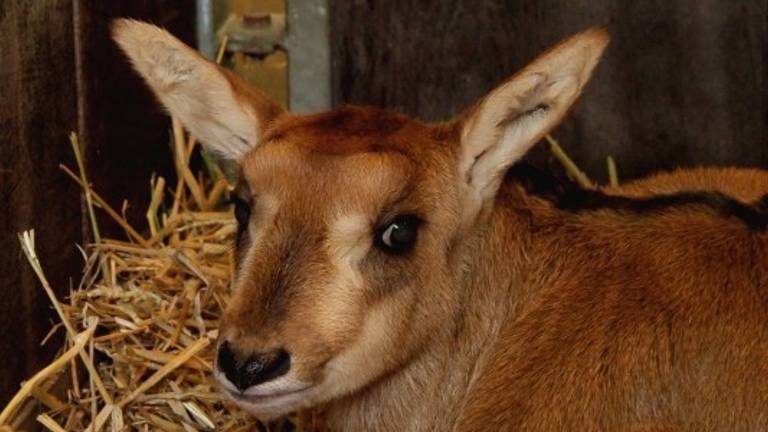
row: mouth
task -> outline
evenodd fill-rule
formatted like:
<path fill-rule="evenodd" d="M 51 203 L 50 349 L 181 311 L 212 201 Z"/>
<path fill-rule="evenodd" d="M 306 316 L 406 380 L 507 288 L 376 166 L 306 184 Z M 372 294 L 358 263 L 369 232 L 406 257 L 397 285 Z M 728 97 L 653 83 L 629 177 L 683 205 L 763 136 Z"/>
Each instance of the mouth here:
<path fill-rule="evenodd" d="M 255 415 L 270 416 L 284 414 L 304 404 L 309 398 L 313 387 L 311 383 L 301 382 L 286 376 L 264 384 L 241 391 L 233 386 L 221 373 L 215 373 L 219 386 L 223 393 L 239 406 Z"/>
<path fill-rule="evenodd" d="M 293 397 L 305 392 L 311 387 L 309 385 L 301 388 L 284 391 L 279 391 L 271 393 L 257 394 L 249 393 L 249 391 L 244 392 L 234 391 L 230 389 L 226 389 L 226 393 L 233 399 L 238 402 L 243 402 L 253 404 L 257 404 L 264 403 L 275 400 Z"/>
<path fill-rule="evenodd" d="M 305 388 L 282 392 L 259 395 L 249 395 L 245 393 L 235 392 L 227 389 L 226 393 L 240 408 L 252 414 L 265 420 L 273 419 L 306 406 L 310 397 L 311 387 L 305 387 Z"/>

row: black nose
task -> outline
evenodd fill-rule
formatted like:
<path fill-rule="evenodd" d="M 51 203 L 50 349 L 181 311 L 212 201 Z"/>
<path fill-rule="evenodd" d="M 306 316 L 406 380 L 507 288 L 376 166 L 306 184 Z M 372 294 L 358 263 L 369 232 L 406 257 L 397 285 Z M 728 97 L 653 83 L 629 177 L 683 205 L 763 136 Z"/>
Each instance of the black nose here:
<path fill-rule="evenodd" d="M 245 391 L 249 387 L 266 382 L 285 374 L 290 368 L 290 355 L 283 349 L 279 349 L 270 353 L 244 353 L 233 348 L 230 343 L 225 341 L 220 346 L 218 352 L 218 368 L 227 378 L 233 384 L 241 391 Z"/>

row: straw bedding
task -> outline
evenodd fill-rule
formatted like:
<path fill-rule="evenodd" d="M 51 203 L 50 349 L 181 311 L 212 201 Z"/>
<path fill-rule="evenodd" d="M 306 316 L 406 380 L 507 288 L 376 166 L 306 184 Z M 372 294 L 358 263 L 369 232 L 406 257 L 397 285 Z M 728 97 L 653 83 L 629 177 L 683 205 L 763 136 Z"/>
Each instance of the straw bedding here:
<path fill-rule="evenodd" d="M 37 421 L 51 431 L 148 430 L 177 431 L 215 430 L 239 431 L 252 430 L 283 430 L 287 424 L 264 425 L 240 411 L 219 393 L 211 377 L 214 349 L 220 315 L 227 304 L 234 267 L 232 250 L 236 226 L 227 201 L 230 185 L 212 163 L 205 174 L 192 174 L 189 163 L 196 141 L 186 135 L 175 121 L 173 147 L 179 182 L 171 187 L 160 177 L 150 180 L 152 199 L 146 214 L 148 228 L 143 235 L 91 189 L 84 172 L 76 137 L 71 137 L 80 172 L 76 173 L 68 167 L 61 168 L 83 187 L 96 242 L 82 250 L 84 263 L 81 281 L 63 301 L 55 297 L 34 250 L 34 231 L 20 234 L 22 248 L 49 295 L 61 322 L 50 333 L 65 332 L 67 336 L 62 355 L 48 367 L 26 382 L 16 396 L 0 415 L 0 431 L 15 430 L 35 415 Z M 100 239 L 93 208 L 99 208 L 117 221 L 125 230 L 127 240 Z M 312 417 L 291 419 L 298 430 L 314 429 Z"/>

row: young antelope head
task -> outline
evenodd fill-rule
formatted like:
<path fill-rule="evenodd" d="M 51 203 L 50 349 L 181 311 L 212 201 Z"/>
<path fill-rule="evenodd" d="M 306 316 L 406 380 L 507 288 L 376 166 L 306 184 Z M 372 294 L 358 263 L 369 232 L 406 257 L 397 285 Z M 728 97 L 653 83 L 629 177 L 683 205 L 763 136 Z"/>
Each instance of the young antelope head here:
<path fill-rule="evenodd" d="M 586 83 L 608 39 L 604 31 L 591 29 L 567 40 L 539 58 L 454 119 L 440 124 L 427 124 L 393 112 L 366 107 L 346 107 L 315 115 L 288 114 L 240 79 L 206 60 L 162 29 L 140 22 L 119 19 L 113 26 L 114 37 L 163 104 L 237 177 L 235 213 L 239 227 L 236 250 L 237 268 L 233 296 L 221 323 L 215 374 L 223 389 L 244 408 L 261 417 L 273 417 L 359 392 L 409 364 L 438 341 L 450 338 L 459 314 L 468 243 L 487 217 L 506 169 L 561 120 Z"/>

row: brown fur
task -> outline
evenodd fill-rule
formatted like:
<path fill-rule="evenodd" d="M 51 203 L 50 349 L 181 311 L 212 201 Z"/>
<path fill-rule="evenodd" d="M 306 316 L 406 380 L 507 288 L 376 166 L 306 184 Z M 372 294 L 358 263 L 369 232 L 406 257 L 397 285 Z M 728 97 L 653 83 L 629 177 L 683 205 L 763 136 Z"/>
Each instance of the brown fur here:
<path fill-rule="evenodd" d="M 230 75 L 223 82 L 207 64 L 157 29 L 153 55 L 144 55 L 146 24 L 121 21 L 114 35 L 165 103 L 188 121 L 204 118 L 209 107 L 221 107 L 211 118 L 207 146 L 240 166 L 238 193 L 251 207 L 250 221 L 243 228 L 235 292 L 221 325 L 220 337 L 240 351 L 260 353 L 282 348 L 292 355 L 289 374 L 252 387 L 255 396 L 231 390 L 221 373 L 217 377 L 241 406 L 260 416 L 277 416 L 303 407 L 320 409 L 332 430 L 580 430 L 631 431 L 764 430 L 768 428 L 768 236 L 760 223 L 767 215 L 760 201 L 768 192 L 768 173 L 759 170 L 711 169 L 677 171 L 602 192 L 630 200 L 689 191 L 717 191 L 728 212 L 696 199 L 673 201 L 638 212 L 631 206 L 590 205 L 574 210 L 531 192 L 504 172 L 564 116 L 586 83 L 608 39 L 600 29 L 584 32 L 555 47 L 452 121 L 432 126 L 394 113 L 367 107 L 346 107 L 313 116 L 295 116 L 282 112 Z M 404 255 L 391 255 L 375 246 L 374 237 L 399 214 L 422 219 L 415 248 Z M 243 137 L 252 136 L 242 119 L 252 119 L 258 140 L 242 150 Z M 214 91 L 190 93 L 191 84 L 213 87 Z M 152 62 L 154 58 L 171 58 L 171 67 Z M 181 69 L 181 86 L 167 86 Z M 205 122 L 193 126 L 206 134 Z M 214 78 L 195 83 L 199 76 Z"/>
<path fill-rule="evenodd" d="M 628 183 L 615 190 L 608 188 L 604 190 L 608 193 L 634 197 L 673 193 L 681 191 L 719 191 L 744 203 L 753 203 L 763 198 L 768 182 L 768 173 L 764 170 L 753 168 L 712 168 L 701 167 L 689 169 L 681 169 L 671 172 L 657 174 L 648 178 Z"/>
<path fill-rule="evenodd" d="M 515 287 L 506 321 L 496 338 L 485 370 L 470 394 L 459 430 L 496 429 L 500 427 L 525 430 L 564 430 L 578 426 L 578 430 L 624 430 L 644 424 L 665 424 L 673 430 L 760 430 L 768 426 L 764 405 L 768 397 L 768 364 L 763 360 L 768 352 L 768 232 L 753 232 L 739 220 L 723 218 L 697 205 L 674 207 L 656 214 L 641 216 L 606 210 L 574 214 L 553 209 L 548 203 L 526 195 L 519 190 L 508 190 L 491 224 L 498 246 L 518 271 L 508 283 Z M 749 198 L 768 194 L 768 173 L 711 169 L 696 174 L 710 174 L 712 183 L 726 173 L 743 174 L 748 183 L 763 179 L 758 188 L 742 194 Z M 697 175 L 692 183 L 683 170 L 673 177 L 678 185 L 664 187 L 665 194 L 695 188 L 704 181 Z M 660 185 L 653 179 L 627 186 L 632 193 L 644 195 Z M 714 190 L 729 191 L 739 187 L 739 182 L 721 184 Z M 518 389 L 519 393 L 497 398 L 487 396 L 503 394 L 506 389 Z"/>

